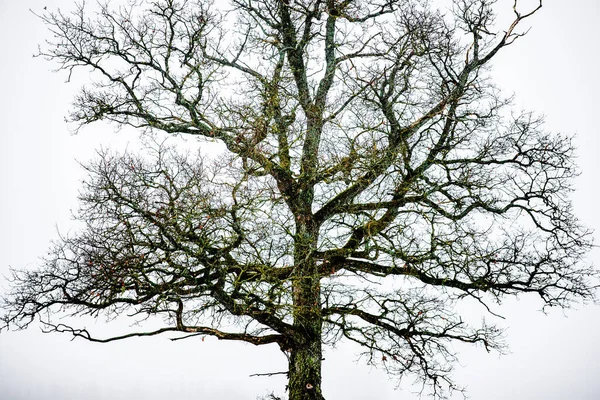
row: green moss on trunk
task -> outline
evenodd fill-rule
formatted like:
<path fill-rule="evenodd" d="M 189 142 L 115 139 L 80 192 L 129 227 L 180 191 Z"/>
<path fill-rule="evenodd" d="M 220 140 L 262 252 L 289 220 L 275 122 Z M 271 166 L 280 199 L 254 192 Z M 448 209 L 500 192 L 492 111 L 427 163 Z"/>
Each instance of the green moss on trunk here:
<path fill-rule="evenodd" d="M 321 344 L 322 324 L 320 300 L 320 278 L 315 257 L 316 244 L 318 239 L 318 229 L 310 223 L 310 216 L 298 218 L 298 232 L 295 251 L 295 275 L 292 282 L 293 292 L 293 299 L 294 337 L 289 360 L 289 380 L 288 387 L 290 400 L 319 400 L 323 399 L 321 388 L 322 342 Z"/>

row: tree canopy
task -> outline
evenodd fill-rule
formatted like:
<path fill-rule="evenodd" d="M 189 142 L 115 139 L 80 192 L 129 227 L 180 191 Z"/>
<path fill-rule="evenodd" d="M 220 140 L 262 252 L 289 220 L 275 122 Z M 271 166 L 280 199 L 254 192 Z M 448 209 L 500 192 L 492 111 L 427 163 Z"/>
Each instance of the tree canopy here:
<path fill-rule="evenodd" d="M 48 329 L 99 342 L 178 331 L 189 336 L 208 335 L 260 345 L 277 344 L 288 361 L 289 399 L 321 399 L 322 348 L 343 338 L 361 345 L 369 362 L 399 376 L 412 375 L 439 399 L 460 388 L 452 379 L 453 341 L 479 344 L 487 350 L 503 349 L 502 332 L 493 323 L 469 321 L 458 312 L 462 302 L 475 299 L 493 318 L 494 304 L 506 297 L 533 292 L 549 307 L 567 307 L 574 301 L 593 299 L 598 273 L 582 261 L 591 244 L 590 232 L 577 221 L 568 197 L 577 173 L 570 136 L 545 132 L 542 119 L 531 112 L 517 113 L 490 80 L 490 62 L 524 33 L 523 22 L 541 9 L 541 1 L 528 10 L 514 1 L 512 22 L 504 27 L 495 27 L 494 0 L 455 0 L 442 12 L 423 0 L 231 0 L 225 8 L 200 0 L 157 0 L 91 7 L 80 4 L 72 13 L 50 12 L 39 15 L 54 35 L 39 52 L 69 74 L 78 69 L 91 70 L 93 79 L 76 96 L 69 119 L 80 127 L 99 120 L 137 128 L 149 137 L 155 132 L 191 135 L 220 150 L 218 156 L 186 153 L 155 140 L 144 154 L 99 152 L 96 160 L 85 167 L 89 174 L 80 194 L 81 208 L 75 216 L 83 225 L 76 233 L 59 238 L 38 270 L 15 270 L 12 290 L 4 296 L 0 307 L 5 327 L 25 328 L 38 317 Z M 164 327 L 104 339 L 51 317 L 61 314 L 103 316 L 163 317 Z"/>

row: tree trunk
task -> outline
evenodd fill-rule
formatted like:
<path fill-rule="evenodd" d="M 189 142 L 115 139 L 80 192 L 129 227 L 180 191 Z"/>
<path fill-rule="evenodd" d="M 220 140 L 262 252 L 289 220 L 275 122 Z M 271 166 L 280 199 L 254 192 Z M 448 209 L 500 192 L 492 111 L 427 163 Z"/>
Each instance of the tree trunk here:
<path fill-rule="evenodd" d="M 322 358 L 321 343 L 320 337 L 308 340 L 303 344 L 292 349 L 289 364 L 289 381 L 288 385 L 289 395 L 289 400 L 324 400 L 321 391 L 321 362 Z"/>
<path fill-rule="evenodd" d="M 321 377 L 322 347 L 321 340 L 322 326 L 320 296 L 320 278 L 314 256 L 318 235 L 318 230 L 303 223 L 297 224 L 298 232 L 295 251 L 295 265 L 296 271 L 292 282 L 293 298 L 294 338 L 289 360 L 289 400 L 323 400 L 321 389 Z"/>
<path fill-rule="evenodd" d="M 321 374 L 322 352 L 321 338 L 322 322 L 320 314 L 320 288 L 318 275 L 301 277 L 294 284 L 294 324 L 296 333 L 289 360 L 289 380 L 288 387 L 290 400 L 319 400 L 323 399 L 321 392 Z"/>

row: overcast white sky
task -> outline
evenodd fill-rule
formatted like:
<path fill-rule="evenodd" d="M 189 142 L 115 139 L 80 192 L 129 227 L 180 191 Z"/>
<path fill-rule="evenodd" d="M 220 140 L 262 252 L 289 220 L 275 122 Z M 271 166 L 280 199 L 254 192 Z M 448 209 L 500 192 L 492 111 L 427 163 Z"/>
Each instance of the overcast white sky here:
<path fill-rule="evenodd" d="M 77 85 L 64 83 L 66 75 L 51 72 L 53 65 L 31 56 L 49 33 L 27 9 L 70 7 L 70 0 L 0 0 L 0 275 L 6 275 L 9 266 L 34 268 L 53 238 L 70 227 L 70 209 L 75 209 L 77 190 L 83 174 L 75 160 L 86 161 L 102 143 L 120 148 L 137 141 L 137 136 L 98 124 L 73 137 L 63 120 Z M 100 345 L 58 334 L 44 335 L 35 326 L 27 331 L 0 333 L 0 399 L 12 400 L 73 399 L 129 399 L 198 398 L 253 399 L 272 390 L 283 394 L 283 378 L 250 378 L 249 374 L 285 370 L 285 360 L 276 346 L 259 348 L 244 344 L 194 339 L 172 342 L 166 337 L 145 338 Z M 531 33 L 499 56 L 494 75 L 505 93 L 516 93 L 519 106 L 546 114 L 548 130 L 577 133 L 578 163 L 583 171 L 573 197 L 577 214 L 590 227 L 600 233 L 600 215 L 598 209 L 600 158 L 600 137 L 598 128 L 600 83 L 600 35 L 596 27 L 600 16 L 599 0 L 545 1 L 544 7 L 533 20 Z M 479 349 L 461 348 L 461 362 L 455 374 L 458 381 L 468 386 L 471 399 L 599 399 L 600 391 L 600 307 L 590 306 L 543 316 L 536 301 L 525 297 L 505 302 L 503 309 L 511 353 L 501 357 Z M 382 373 L 356 363 L 355 348 L 343 345 L 325 352 L 324 393 L 327 399 L 414 399 L 406 380 L 402 391 Z M 86 320 L 87 327 L 105 331 L 104 324 Z M 590 262 L 600 266 L 600 251 L 590 254 Z M 498 7 L 512 7 L 512 0 L 498 0 Z"/>

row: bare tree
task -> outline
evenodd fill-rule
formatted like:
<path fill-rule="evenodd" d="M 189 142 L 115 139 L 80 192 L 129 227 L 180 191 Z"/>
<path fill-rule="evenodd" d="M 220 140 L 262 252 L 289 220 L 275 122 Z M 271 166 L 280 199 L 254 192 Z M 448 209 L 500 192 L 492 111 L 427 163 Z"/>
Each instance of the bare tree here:
<path fill-rule="evenodd" d="M 523 34 L 522 22 L 541 8 L 522 10 L 515 0 L 512 23 L 503 30 L 494 28 L 493 0 L 455 0 L 445 14 L 421 0 L 230 0 L 229 9 L 219 9 L 202 0 L 158 0 L 111 8 L 100 3 L 95 14 L 82 5 L 70 14 L 49 12 L 40 16 L 55 35 L 39 53 L 70 73 L 78 68 L 94 71 L 96 79 L 76 96 L 70 120 L 82 126 L 100 119 L 151 131 L 190 135 L 224 144 L 222 156 L 210 158 L 182 153 L 158 143 L 141 155 L 100 152 L 81 191 L 80 233 L 61 238 L 38 271 L 14 271 L 14 285 L 2 302 L 4 327 L 25 328 L 38 316 L 50 331 L 66 332 L 98 343 L 174 331 L 260 345 L 277 343 L 288 360 L 289 399 L 322 399 L 321 382 L 322 347 L 343 338 L 360 344 L 370 362 L 400 376 L 412 375 L 439 398 L 458 388 L 449 375 L 456 355 L 448 345 L 456 341 L 479 344 L 489 350 L 503 348 L 499 329 L 486 323 L 472 325 L 455 310 L 461 300 L 475 299 L 492 315 L 492 304 L 503 298 L 529 292 L 539 295 L 546 306 L 568 307 L 573 301 L 593 299 L 597 273 L 581 261 L 591 244 L 590 235 L 574 217 L 568 197 L 576 171 L 570 137 L 544 132 L 541 119 L 530 113 L 514 114 L 489 79 L 489 62 Z M 99 339 L 85 330 L 52 321 L 58 312 L 92 316 L 125 314 L 164 317 L 164 328 Z"/>

